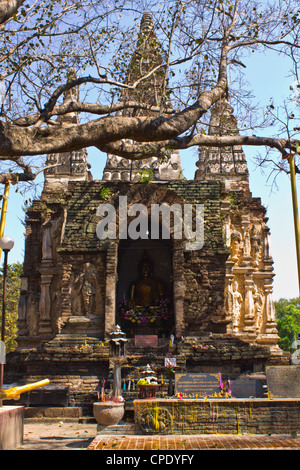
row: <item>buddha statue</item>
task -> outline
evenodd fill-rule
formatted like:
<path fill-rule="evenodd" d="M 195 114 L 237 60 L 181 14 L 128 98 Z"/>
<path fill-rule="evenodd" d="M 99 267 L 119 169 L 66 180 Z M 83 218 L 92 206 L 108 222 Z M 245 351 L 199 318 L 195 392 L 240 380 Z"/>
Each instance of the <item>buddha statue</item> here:
<path fill-rule="evenodd" d="M 135 309 L 135 308 L 139 306 L 148 307 L 153 307 L 158 306 L 160 301 L 164 296 L 164 287 L 162 283 L 152 277 L 152 266 L 150 261 L 145 254 L 140 264 L 141 274 L 141 279 L 132 285 L 131 289 L 130 298 L 131 308 Z"/>

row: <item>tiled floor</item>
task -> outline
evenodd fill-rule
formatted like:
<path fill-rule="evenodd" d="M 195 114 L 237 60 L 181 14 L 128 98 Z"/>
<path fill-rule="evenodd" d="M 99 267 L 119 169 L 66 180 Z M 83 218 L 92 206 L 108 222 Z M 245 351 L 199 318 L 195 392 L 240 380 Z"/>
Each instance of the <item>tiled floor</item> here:
<path fill-rule="evenodd" d="M 185 435 L 159 436 L 122 436 L 98 435 L 90 444 L 87 450 L 211 450 L 215 449 L 224 450 L 258 450 L 265 449 L 270 450 L 275 449 L 300 450 L 300 437 L 293 437 L 286 435 L 273 435 L 269 436 L 261 435 Z"/>

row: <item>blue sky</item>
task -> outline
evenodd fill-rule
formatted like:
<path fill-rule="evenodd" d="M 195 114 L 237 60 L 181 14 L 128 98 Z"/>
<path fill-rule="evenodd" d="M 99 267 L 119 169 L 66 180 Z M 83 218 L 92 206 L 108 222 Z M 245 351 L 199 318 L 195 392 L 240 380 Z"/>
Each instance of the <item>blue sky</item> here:
<path fill-rule="evenodd" d="M 271 231 L 271 251 L 274 261 L 274 270 L 276 274 L 274 281 L 274 301 L 281 297 L 290 298 L 299 296 L 293 220 L 290 183 L 289 176 L 282 173 L 277 180 L 278 190 L 272 191 L 267 179 L 268 174 L 262 174 L 260 169 L 256 167 L 255 156 L 258 151 L 254 148 L 244 148 L 248 163 L 250 175 L 250 188 L 254 197 L 261 197 L 263 205 L 267 208 L 268 224 Z M 277 57 L 272 54 L 264 55 L 253 55 L 246 60 L 247 68 L 247 79 L 250 83 L 256 99 L 263 106 L 268 106 L 270 97 L 274 99 L 278 104 L 290 94 L 289 87 L 294 80 L 288 76 L 289 70 L 289 64 L 286 59 Z M 8 210 L 5 234 L 14 237 L 15 245 L 9 256 L 9 262 L 22 262 L 24 257 L 24 226 L 22 222 L 24 215 L 22 208 L 26 197 L 15 192 L 15 188 L 11 187 L 8 205 Z M 106 157 L 95 149 L 89 149 L 89 159 L 92 166 L 92 172 L 95 179 L 101 179 Z M 194 151 L 181 152 L 184 175 L 187 179 L 194 179 L 196 156 Z M 255 133 L 259 135 L 266 135 L 266 130 Z M 300 182 L 298 180 L 298 199 Z"/>

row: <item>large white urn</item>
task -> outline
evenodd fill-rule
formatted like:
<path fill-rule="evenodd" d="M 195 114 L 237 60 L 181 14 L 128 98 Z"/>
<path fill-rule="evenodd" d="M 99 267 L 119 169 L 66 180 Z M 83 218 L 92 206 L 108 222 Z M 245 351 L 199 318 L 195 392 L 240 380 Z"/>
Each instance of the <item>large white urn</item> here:
<path fill-rule="evenodd" d="M 119 423 L 123 417 L 125 409 L 124 408 L 124 402 L 118 403 L 112 402 L 106 401 L 108 402 L 94 402 L 93 409 L 93 413 L 96 420 L 98 424 L 107 426 L 111 425 L 115 425 Z"/>

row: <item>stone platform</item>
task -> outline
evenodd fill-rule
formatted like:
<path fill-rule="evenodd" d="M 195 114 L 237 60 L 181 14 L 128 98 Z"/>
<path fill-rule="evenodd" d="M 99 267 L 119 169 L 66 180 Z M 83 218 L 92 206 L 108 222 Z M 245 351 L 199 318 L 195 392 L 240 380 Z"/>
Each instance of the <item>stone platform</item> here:
<path fill-rule="evenodd" d="M 269 399 L 265 398 L 259 399 L 225 399 L 218 398 L 214 399 L 170 399 L 134 400 L 134 407 L 135 421 L 139 426 L 144 434 L 165 434 L 171 435 L 183 434 L 187 435 L 198 434 L 286 434 L 295 435 L 300 432 L 300 399 Z"/>
<path fill-rule="evenodd" d="M 24 416 L 24 407 L 20 406 L 0 406 L 0 450 L 13 450 L 17 447 L 22 444 L 23 440 Z"/>

